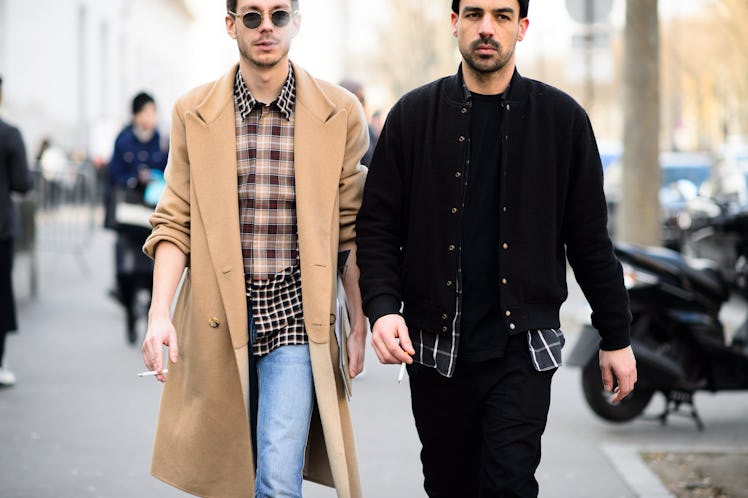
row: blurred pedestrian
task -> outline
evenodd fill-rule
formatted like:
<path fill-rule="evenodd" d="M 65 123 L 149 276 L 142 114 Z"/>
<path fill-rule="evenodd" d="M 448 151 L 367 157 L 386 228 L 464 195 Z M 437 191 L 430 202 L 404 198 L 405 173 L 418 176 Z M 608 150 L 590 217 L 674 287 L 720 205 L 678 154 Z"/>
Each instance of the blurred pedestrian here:
<path fill-rule="evenodd" d="M 31 189 L 33 183 L 27 160 L 25 147 L 22 136 L 19 130 L 0 119 L 0 386 L 13 386 L 16 381 L 15 375 L 8 369 L 5 358 L 6 333 L 17 330 L 17 317 L 12 282 L 12 273 L 14 250 L 14 239 L 19 233 L 19 217 L 10 192 L 25 193 Z M 2 103 L 2 77 L 0 77 L 0 103 Z"/>
<path fill-rule="evenodd" d="M 225 25 L 239 49 L 239 62 L 221 79 L 193 90 L 177 101 L 173 112 L 172 151 L 166 173 L 167 187 L 152 220 L 153 232 L 143 249 L 155 258 L 153 297 L 143 352 L 145 365 L 165 383 L 152 465 L 154 475 L 189 492 L 205 496 L 257 497 L 300 497 L 303 477 L 335 488 L 339 497 L 361 497 L 353 434 L 344 385 L 363 365 L 366 329 L 360 301 L 354 239 L 354 221 L 360 203 L 365 171 L 358 163 L 367 148 L 366 121 L 360 104 L 340 87 L 318 80 L 288 59 L 288 50 L 301 25 L 298 0 L 228 0 Z M 350 335 L 336 341 L 336 270 L 344 259 L 342 278 L 351 312 Z M 183 272 L 185 276 L 171 320 L 169 309 Z M 168 346 L 168 376 L 163 373 L 162 345 Z M 338 366 L 347 359 L 348 370 Z"/>
<path fill-rule="evenodd" d="M 346 78 L 341 81 L 340 85 L 355 95 L 366 112 L 366 96 L 365 89 L 362 83 L 354 79 Z M 368 122 L 367 126 L 369 138 L 369 146 L 360 163 L 369 167 L 375 149 L 378 136 L 371 122 Z"/>
<path fill-rule="evenodd" d="M 168 153 L 162 146 L 161 136 L 157 127 L 158 123 L 158 117 L 155 99 L 147 93 L 141 92 L 134 96 L 131 104 L 132 120 L 117 136 L 109 166 L 110 177 L 113 184 L 130 188 L 144 190 L 149 181 L 152 170 L 164 171 L 166 165 Z"/>
<path fill-rule="evenodd" d="M 536 497 L 539 489 L 534 474 L 541 457 L 541 436 L 545 428 L 550 401 L 551 378 L 561 362 L 562 333 L 559 328 L 559 309 L 566 296 L 566 255 L 593 310 L 592 321 L 602 336 L 600 360 L 605 389 L 614 391 L 612 403 L 630 394 L 637 376 L 629 335 L 630 317 L 622 273 L 606 229 L 606 209 L 599 156 L 589 119 L 583 109 L 566 94 L 545 84 L 522 77 L 515 68 L 515 47 L 528 30 L 528 0 L 453 0 L 451 22 L 463 60 L 457 73 L 405 94 L 389 113 L 368 174 L 362 206 L 356 223 L 364 307 L 373 328 L 372 344 L 382 364 L 406 362 L 410 380 L 413 413 L 422 446 L 424 486 L 429 497 Z"/>
<path fill-rule="evenodd" d="M 128 341 L 133 344 L 137 341 L 137 295 L 140 290 L 150 291 L 152 283 L 153 261 L 142 253 L 142 246 L 151 230 L 145 218 L 140 225 L 118 221 L 117 208 L 124 209 L 124 203 L 144 204 L 146 190 L 156 175 L 164 171 L 169 153 L 162 147 L 161 137 L 157 127 L 158 118 L 155 100 L 149 93 L 141 92 L 134 96 L 131 103 L 132 119 L 117 136 L 109 165 L 110 189 L 105 194 L 105 225 L 116 230 L 115 256 L 116 288 L 114 295 L 124 307 L 126 315 L 126 333 Z"/>
<path fill-rule="evenodd" d="M 378 141 L 380 135 L 383 127 L 383 122 L 382 111 L 377 110 L 373 112 L 369 122 L 369 127 L 371 135 L 373 135 L 375 141 Z"/>

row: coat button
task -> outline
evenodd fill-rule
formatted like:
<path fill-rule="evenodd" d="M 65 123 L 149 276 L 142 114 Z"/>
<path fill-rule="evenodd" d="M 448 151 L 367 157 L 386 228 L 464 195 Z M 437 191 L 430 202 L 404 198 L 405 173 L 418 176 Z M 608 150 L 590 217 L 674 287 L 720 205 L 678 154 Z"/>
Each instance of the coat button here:
<path fill-rule="evenodd" d="M 509 245 L 507 243 L 503 243 L 502 246 L 502 247 L 504 250 L 508 250 L 509 249 Z"/>
<path fill-rule="evenodd" d="M 505 313 L 506 316 L 509 317 L 510 317 L 512 313 L 511 312 L 510 310 L 507 310 Z"/>
<path fill-rule="evenodd" d="M 220 325 L 220 321 L 215 317 L 211 317 L 208 322 L 209 326 L 212 328 L 218 328 Z"/>
<path fill-rule="evenodd" d="M 461 143 L 465 141 L 465 137 L 464 136 L 460 136 L 458 139 L 459 142 Z"/>
<path fill-rule="evenodd" d="M 330 314 L 330 325 L 334 325 L 336 321 L 336 315 L 334 314 Z"/>
<path fill-rule="evenodd" d="M 452 286 L 452 283 L 454 283 L 450 280 L 451 281 L 447 281 L 446 284 L 448 287 Z"/>
<path fill-rule="evenodd" d="M 458 178 L 459 178 L 463 175 L 460 174 L 462 173 L 458 171 L 458 172 L 455 173 L 455 177 Z"/>
<path fill-rule="evenodd" d="M 514 323 L 510 323 L 509 326 L 510 329 L 512 330 L 516 329 L 516 325 Z"/>
<path fill-rule="evenodd" d="M 450 253 L 451 252 L 455 250 L 455 246 L 453 245 L 449 245 L 448 250 L 449 248 Z"/>
<path fill-rule="evenodd" d="M 454 207 L 451 209 L 451 213 L 454 214 L 456 214 L 458 211 L 458 209 Z"/>
<path fill-rule="evenodd" d="M 449 331 L 448 330 L 448 327 L 444 326 L 443 328 L 442 326 L 442 331 L 445 332 Z"/>
<path fill-rule="evenodd" d="M 443 314 L 442 317 L 443 320 L 445 320 L 449 317 L 448 316 L 447 314 Z"/>
<path fill-rule="evenodd" d="M 464 106 L 461 110 L 462 114 L 466 114 L 468 111 L 469 110 L 465 107 Z"/>
<path fill-rule="evenodd" d="M 501 282 L 503 285 L 507 285 L 508 283 L 507 279 L 502 277 Z"/>

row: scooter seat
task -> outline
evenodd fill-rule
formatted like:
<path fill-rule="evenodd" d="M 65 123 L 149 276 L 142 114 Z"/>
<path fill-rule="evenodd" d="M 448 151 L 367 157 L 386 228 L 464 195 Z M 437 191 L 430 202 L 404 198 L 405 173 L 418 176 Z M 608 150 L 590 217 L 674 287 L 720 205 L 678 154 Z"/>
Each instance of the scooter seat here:
<path fill-rule="evenodd" d="M 652 269 L 656 269 L 657 273 L 666 273 L 677 279 L 684 288 L 691 288 L 695 291 L 704 294 L 710 299 L 721 303 L 726 301 L 729 297 L 729 288 L 725 279 L 716 263 L 705 259 L 685 259 L 682 254 L 669 249 L 657 247 L 643 247 L 620 243 L 616 245 L 617 252 L 627 254 L 641 264 L 648 266 Z"/>

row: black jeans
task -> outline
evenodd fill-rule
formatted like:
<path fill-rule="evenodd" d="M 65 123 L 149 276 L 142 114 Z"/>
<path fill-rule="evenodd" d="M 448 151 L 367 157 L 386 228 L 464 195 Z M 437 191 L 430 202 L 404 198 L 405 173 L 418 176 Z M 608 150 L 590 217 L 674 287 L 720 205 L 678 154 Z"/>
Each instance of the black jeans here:
<path fill-rule="evenodd" d="M 421 457 L 424 475 L 424 488 L 430 498 L 538 497 L 538 484 L 534 475 L 541 458 L 541 437 L 545 428 L 550 402 L 551 379 L 555 370 L 536 372 L 531 361 L 525 333 L 510 337 L 504 358 L 474 363 L 458 363 L 453 379 L 443 377 L 434 369 L 415 364 L 408 367 L 410 380 L 412 408 L 422 446 Z"/>

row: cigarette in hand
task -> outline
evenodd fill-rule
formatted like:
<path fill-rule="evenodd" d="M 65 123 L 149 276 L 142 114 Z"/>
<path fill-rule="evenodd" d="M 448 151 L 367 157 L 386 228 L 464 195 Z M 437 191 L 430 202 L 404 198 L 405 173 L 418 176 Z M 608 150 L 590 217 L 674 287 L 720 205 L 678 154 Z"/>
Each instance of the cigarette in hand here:
<path fill-rule="evenodd" d="M 168 369 L 164 369 L 160 371 L 149 371 L 141 372 L 137 374 L 138 377 L 155 376 L 155 375 L 164 374 L 168 373 Z"/>
<path fill-rule="evenodd" d="M 398 376 L 397 381 L 399 383 L 401 383 L 403 379 L 405 371 L 406 371 L 406 363 L 404 362 L 402 362 L 400 367 Z"/>

